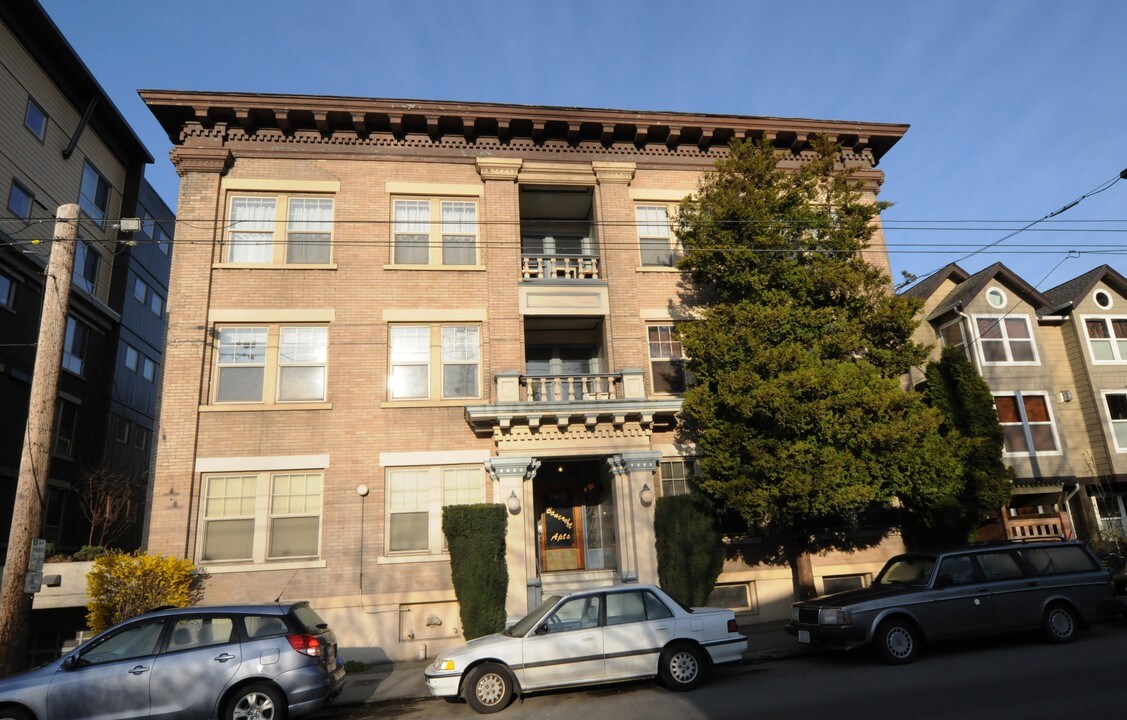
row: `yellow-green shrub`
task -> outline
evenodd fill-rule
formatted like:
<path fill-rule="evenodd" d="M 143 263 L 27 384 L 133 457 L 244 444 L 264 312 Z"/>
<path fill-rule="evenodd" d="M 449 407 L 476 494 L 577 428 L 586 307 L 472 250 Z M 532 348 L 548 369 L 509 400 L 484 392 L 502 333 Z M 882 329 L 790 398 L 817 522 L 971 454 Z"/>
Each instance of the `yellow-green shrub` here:
<path fill-rule="evenodd" d="M 198 599 L 202 577 L 193 562 L 187 559 L 145 554 L 141 552 L 129 553 L 114 550 L 95 559 L 87 578 L 88 609 L 87 620 L 90 631 L 99 632 L 117 623 L 151 609 L 163 606 L 184 607 Z"/>

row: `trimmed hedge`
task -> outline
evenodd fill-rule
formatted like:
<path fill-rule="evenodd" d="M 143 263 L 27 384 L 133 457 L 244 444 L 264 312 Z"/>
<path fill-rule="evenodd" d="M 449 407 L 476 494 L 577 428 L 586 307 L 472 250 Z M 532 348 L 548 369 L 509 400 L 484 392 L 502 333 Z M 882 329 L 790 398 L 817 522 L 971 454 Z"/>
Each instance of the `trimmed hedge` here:
<path fill-rule="evenodd" d="M 714 511 L 706 498 L 696 493 L 657 498 L 654 522 L 659 580 L 660 586 L 674 598 L 689 606 L 704 606 L 723 567 L 725 551 L 721 536 L 716 527 Z"/>
<path fill-rule="evenodd" d="M 506 620 L 505 605 L 508 583 L 505 537 L 507 522 L 505 505 L 497 504 L 448 505 L 443 508 L 442 529 L 446 537 L 449 550 L 453 585 L 460 608 L 460 614 L 464 637 L 468 640 L 502 631 Z"/>

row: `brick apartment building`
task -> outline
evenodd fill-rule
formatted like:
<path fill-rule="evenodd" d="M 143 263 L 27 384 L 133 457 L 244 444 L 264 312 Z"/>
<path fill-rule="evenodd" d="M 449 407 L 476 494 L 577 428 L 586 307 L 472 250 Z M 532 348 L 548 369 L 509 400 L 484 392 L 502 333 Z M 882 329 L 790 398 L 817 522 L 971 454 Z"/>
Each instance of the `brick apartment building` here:
<path fill-rule="evenodd" d="M 676 332 L 679 274 L 672 266 L 678 250 L 669 220 L 734 137 L 768 137 L 792 166 L 803 161 L 812 132 L 834 136 L 873 199 L 883 179 L 877 163 L 907 130 L 904 125 L 527 106 L 153 90 L 140 93 L 174 144 L 172 159 L 182 177 L 158 452 L 146 541 L 150 551 L 189 557 L 209 571 L 208 601 L 309 598 L 337 630 L 348 659 L 412 659 L 460 640 L 459 620 L 440 523 L 443 504 L 496 501 L 508 507 L 509 616 L 519 616 L 552 591 L 618 582 L 656 582 L 652 519 L 654 496 L 685 491 L 695 451 L 678 444 L 674 433 L 682 380 Z M 732 560 L 721 577 L 716 601 L 769 619 L 787 615 L 792 592 L 789 568 Z M 820 589 L 862 582 L 899 542 L 895 538 L 865 553 L 821 555 L 815 567 Z M 880 232 L 869 257 L 888 268 Z"/>
<path fill-rule="evenodd" d="M 1005 438 L 1003 460 L 1016 471 L 1013 496 L 991 535 L 1021 538 L 1045 535 L 1127 537 L 1127 324 L 1127 278 L 1105 264 L 1042 293 L 998 262 L 972 275 L 953 263 L 904 291 L 925 301 L 915 341 L 935 345 L 935 358 L 944 346 L 962 346 L 991 389 Z M 922 381 L 922 373 L 916 372 L 913 380 Z"/>

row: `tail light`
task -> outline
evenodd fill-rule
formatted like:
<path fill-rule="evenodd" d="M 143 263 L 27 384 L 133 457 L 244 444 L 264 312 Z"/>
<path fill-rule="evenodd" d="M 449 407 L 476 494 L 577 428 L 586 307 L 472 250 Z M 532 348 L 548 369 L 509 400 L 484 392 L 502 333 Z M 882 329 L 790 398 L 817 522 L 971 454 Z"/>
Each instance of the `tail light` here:
<path fill-rule="evenodd" d="M 727 631 L 730 633 L 735 633 L 738 631 L 737 622 L 734 618 L 727 621 Z"/>
<path fill-rule="evenodd" d="M 299 653 L 313 657 L 320 657 L 322 653 L 322 644 L 315 636 L 304 634 L 292 634 L 287 636 L 287 639 L 293 649 Z"/>

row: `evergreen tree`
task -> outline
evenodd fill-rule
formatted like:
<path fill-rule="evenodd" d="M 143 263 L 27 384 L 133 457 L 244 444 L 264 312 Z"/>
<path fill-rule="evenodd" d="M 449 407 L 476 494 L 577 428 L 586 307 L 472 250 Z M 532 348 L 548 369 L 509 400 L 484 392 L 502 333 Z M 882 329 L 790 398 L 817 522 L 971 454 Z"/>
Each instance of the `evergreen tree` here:
<path fill-rule="evenodd" d="M 1003 508 L 1011 496 L 1014 472 L 1002 462 L 1004 439 L 988 384 L 976 371 L 961 347 L 944 348 L 940 361 L 929 363 L 926 369 L 926 397 L 928 404 L 940 410 L 944 418 L 941 432 L 961 462 L 963 472 L 956 496 L 934 503 L 909 508 L 922 532 L 918 543 L 936 547 L 959 544 L 972 540 L 975 532 L 987 517 Z"/>
<path fill-rule="evenodd" d="M 840 147 L 820 138 L 795 171 L 780 168 L 780 157 L 768 141 L 732 143 L 730 154 L 703 180 L 696 196 L 682 203 L 678 233 L 686 252 L 678 265 L 690 278 L 682 301 L 695 320 L 682 327 L 681 338 L 696 384 L 685 394 L 682 431 L 703 452 L 701 488 L 753 525 L 780 539 L 778 550 L 791 564 L 797 593 L 804 597 L 814 593 L 810 554 L 815 531 L 849 524 L 859 515 L 901 496 L 919 504 L 942 502 L 954 494 L 959 464 L 939 432 L 940 412 L 926 406 L 918 393 L 901 390 L 900 376 L 925 359 L 927 349 L 911 341 L 919 301 L 890 294 L 890 277 L 863 257 L 884 204 L 865 202 L 852 175 L 840 165 Z"/>

